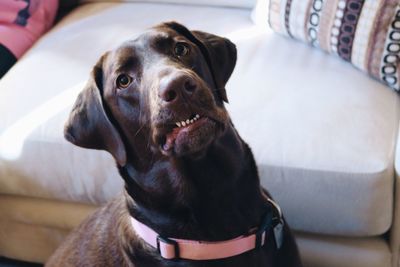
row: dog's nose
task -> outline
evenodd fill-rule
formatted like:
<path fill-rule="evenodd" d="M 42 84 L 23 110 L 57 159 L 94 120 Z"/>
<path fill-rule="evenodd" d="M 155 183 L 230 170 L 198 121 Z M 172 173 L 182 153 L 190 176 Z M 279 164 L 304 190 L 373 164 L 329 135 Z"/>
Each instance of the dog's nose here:
<path fill-rule="evenodd" d="M 162 100 L 166 102 L 171 103 L 181 100 L 189 100 L 196 90 L 198 86 L 196 81 L 191 77 L 185 74 L 178 75 L 165 77 L 161 80 L 159 91 L 160 89 L 160 96 Z"/>

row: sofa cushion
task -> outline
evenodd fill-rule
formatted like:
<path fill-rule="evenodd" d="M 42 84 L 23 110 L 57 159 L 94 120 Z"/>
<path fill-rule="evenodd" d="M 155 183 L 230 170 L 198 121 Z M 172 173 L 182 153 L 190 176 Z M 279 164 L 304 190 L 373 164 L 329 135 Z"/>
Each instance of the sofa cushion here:
<path fill-rule="evenodd" d="M 399 266 L 393 263 L 392 252 L 386 240 L 382 237 L 350 238 L 325 236 L 305 234 L 298 234 L 296 237 L 302 259 L 304 266 L 321 267 L 380 267 Z"/>
<path fill-rule="evenodd" d="M 45 262 L 66 237 L 66 235 L 90 214 L 94 211 L 95 206 L 82 204 L 39 199 L 28 197 L 0 195 L 0 252 L 2 256 L 41 263 Z M 296 237 L 304 266 L 343 267 L 386 267 L 391 266 L 391 255 L 389 246 L 383 237 L 352 238 L 330 237 L 318 235 L 303 234 L 297 233 Z"/>
<path fill-rule="evenodd" d="M 0 254 L 7 257 L 36 262 L 45 262 L 66 237 L 70 230 L 74 228 L 87 216 L 95 210 L 94 206 L 77 203 L 64 202 L 26 197 L 0 195 Z M 311 234 L 297 233 L 296 238 L 304 266 L 323 267 L 391 267 L 391 254 L 389 246 L 383 237 L 349 238 L 324 236 Z"/>
<path fill-rule="evenodd" d="M 252 148 L 258 164 L 262 183 L 278 201 L 292 227 L 302 231 L 350 236 L 378 235 L 384 233 L 391 225 L 393 200 L 393 153 L 398 125 L 399 101 L 396 94 L 341 61 L 300 43 L 293 42 L 271 32 L 262 31 L 251 23 L 249 10 L 210 7 L 151 4 L 119 4 L 97 3 L 82 6 L 66 17 L 50 32 L 40 40 L 0 82 L 0 193 L 91 203 L 104 203 L 122 190 L 122 180 L 118 176 L 114 162 L 108 153 L 76 147 L 62 139 L 63 126 L 76 96 L 88 78 L 90 70 L 101 54 L 158 22 L 174 19 L 193 29 L 208 31 L 229 37 L 237 44 L 239 56 L 237 66 L 227 86 L 230 103 L 227 107 L 239 132 Z"/>
<path fill-rule="evenodd" d="M 304 41 L 313 46 L 318 47 L 343 59 L 353 64 L 362 70 L 396 90 L 400 90 L 400 56 L 400 4 L 398 0 L 390 0 L 382 2 L 374 0 L 342 0 L 338 1 L 308 0 L 270 0 L 269 9 L 269 23 L 274 30 L 284 35 Z M 257 7 L 263 8 L 262 4 Z"/>

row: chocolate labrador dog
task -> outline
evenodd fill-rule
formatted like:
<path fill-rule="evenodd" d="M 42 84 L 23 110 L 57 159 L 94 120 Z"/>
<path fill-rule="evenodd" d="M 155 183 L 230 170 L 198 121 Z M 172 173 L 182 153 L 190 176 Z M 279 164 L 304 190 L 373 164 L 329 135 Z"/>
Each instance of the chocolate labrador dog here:
<path fill-rule="evenodd" d="M 246 267 L 254 266 L 273 267 L 300 267 L 301 263 L 295 241 L 277 206 L 266 191 L 261 188 L 256 166 L 251 150 L 236 131 L 224 106 L 227 101 L 225 86 L 235 66 L 236 60 L 236 46 L 225 38 L 199 31 L 191 31 L 176 22 L 170 22 L 156 26 L 134 40 L 125 42 L 118 48 L 103 55 L 93 69 L 90 80 L 78 97 L 65 128 L 65 138 L 76 145 L 87 148 L 105 150 L 111 153 L 115 159 L 121 176 L 125 182 L 125 193 L 93 214 L 74 231 L 49 260 L 46 266 L 132 266 L 139 267 L 178 266 L 183 267 L 215 266 Z"/>

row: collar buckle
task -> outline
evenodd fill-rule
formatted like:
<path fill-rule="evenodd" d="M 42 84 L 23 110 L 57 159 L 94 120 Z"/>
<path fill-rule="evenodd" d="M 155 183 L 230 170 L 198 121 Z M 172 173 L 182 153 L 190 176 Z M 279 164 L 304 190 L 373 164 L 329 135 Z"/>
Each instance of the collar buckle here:
<path fill-rule="evenodd" d="M 276 202 L 269 198 L 267 199 L 273 208 L 273 212 L 267 212 L 263 217 L 260 225 L 256 233 L 255 249 L 259 249 L 263 246 L 265 242 L 266 236 L 270 229 L 272 229 L 276 247 L 278 250 L 281 248 L 283 241 L 283 229 L 284 223 L 283 219 L 282 212 L 279 206 Z"/>
<path fill-rule="evenodd" d="M 262 247 L 265 243 L 265 238 L 268 231 L 271 227 L 272 226 L 273 216 L 271 212 L 267 212 L 263 217 L 260 225 L 256 233 L 255 232 L 256 238 L 255 245 L 255 249 L 258 249 Z"/>
<path fill-rule="evenodd" d="M 156 240 L 157 244 L 157 250 L 161 256 L 162 257 L 166 259 L 173 260 L 179 259 L 180 257 L 180 253 L 179 246 L 178 242 L 172 239 L 168 238 L 162 237 L 158 235 Z M 172 250 L 171 246 L 173 246 Z"/>

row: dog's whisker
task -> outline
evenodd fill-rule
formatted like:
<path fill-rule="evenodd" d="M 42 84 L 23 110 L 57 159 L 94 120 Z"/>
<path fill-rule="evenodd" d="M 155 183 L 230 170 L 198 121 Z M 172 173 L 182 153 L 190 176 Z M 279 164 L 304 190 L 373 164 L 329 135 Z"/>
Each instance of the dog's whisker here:
<path fill-rule="evenodd" d="M 135 138 L 144 127 L 146 125 L 142 125 L 136 132 L 134 135 Z"/>

